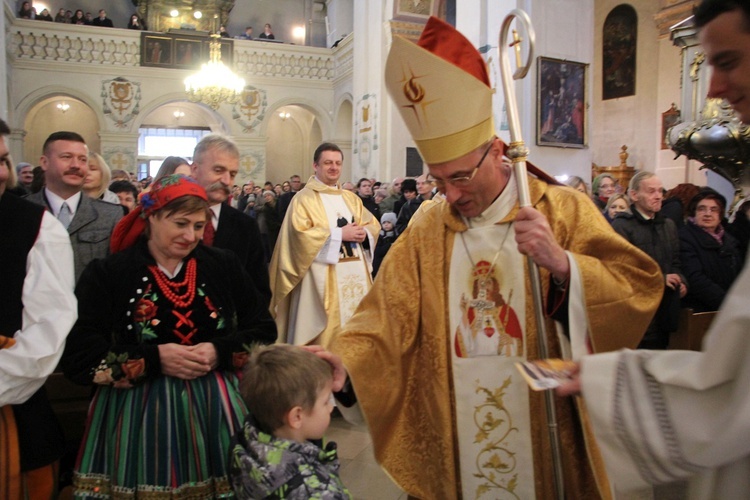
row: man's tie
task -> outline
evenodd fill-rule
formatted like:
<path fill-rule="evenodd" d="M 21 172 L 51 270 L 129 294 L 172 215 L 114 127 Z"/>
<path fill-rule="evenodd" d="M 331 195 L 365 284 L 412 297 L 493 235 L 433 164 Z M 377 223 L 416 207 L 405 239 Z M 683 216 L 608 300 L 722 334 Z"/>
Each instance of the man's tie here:
<path fill-rule="evenodd" d="M 203 239 L 203 243 L 208 246 L 212 246 L 214 241 L 215 229 L 213 224 L 212 217 L 207 223 L 204 229 Z"/>
<path fill-rule="evenodd" d="M 70 224 L 72 219 L 72 215 L 69 206 L 64 202 L 61 207 L 60 211 L 58 215 L 58 220 L 62 223 L 66 230 L 67 230 Z"/>

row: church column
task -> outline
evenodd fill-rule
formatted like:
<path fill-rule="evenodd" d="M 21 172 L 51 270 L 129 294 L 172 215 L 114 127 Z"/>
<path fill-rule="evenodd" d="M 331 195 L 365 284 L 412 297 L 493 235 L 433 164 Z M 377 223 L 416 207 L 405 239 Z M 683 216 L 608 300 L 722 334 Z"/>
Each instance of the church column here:
<path fill-rule="evenodd" d="M 17 129 L 11 128 L 11 134 L 6 137 L 6 143 L 13 159 L 15 164 L 22 160 L 37 166 L 38 161 L 38 157 L 30 158 L 24 158 L 24 142 L 27 131 L 23 129 Z M 38 154 L 41 155 L 41 150 Z"/>
<path fill-rule="evenodd" d="M 131 173 L 137 173 L 138 140 L 139 138 L 139 133 L 112 133 L 100 132 L 100 153 L 112 170 L 121 169 Z"/>

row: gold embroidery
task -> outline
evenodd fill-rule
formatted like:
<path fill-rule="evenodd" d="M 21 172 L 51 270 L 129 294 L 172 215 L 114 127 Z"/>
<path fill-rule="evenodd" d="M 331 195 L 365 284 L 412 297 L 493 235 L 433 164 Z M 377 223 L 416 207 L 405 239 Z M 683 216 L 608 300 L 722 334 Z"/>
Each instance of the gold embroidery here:
<path fill-rule="evenodd" d="M 484 494 L 494 490 L 499 490 L 505 492 L 514 498 L 519 498 L 515 492 L 518 474 L 516 470 L 517 465 L 515 456 L 517 452 L 511 449 L 506 440 L 512 432 L 518 433 L 518 428 L 513 425 L 513 417 L 506 407 L 503 400 L 506 389 L 512 384 L 512 377 L 508 376 L 500 387 L 492 391 L 479 385 L 479 380 L 476 381 L 475 393 L 484 393 L 485 401 L 474 409 L 474 422 L 478 430 L 475 439 L 475 443 L 482 444 L 482 448 L 475 460 L 476 471 L 472 476 L 485 480 L 477 488 L 475 498 L 479 499 Z"/>

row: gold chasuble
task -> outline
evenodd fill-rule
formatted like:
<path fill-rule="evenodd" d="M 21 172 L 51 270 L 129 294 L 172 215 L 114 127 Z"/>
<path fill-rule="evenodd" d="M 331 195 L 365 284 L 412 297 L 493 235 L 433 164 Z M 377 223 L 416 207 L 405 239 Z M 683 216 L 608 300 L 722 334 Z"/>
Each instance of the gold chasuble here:
<path fill-rule="evenodd" d="M 374 216 L 364 208 L 360 198 L 352 192 L 323 184 L 313 176 L 308 181 L 305 187 L 293 197 L 281 227 L 269 269 L 272 294 L 270 310 L 276 321 L 280 342 L 301 345 L 313 343 L 327 346 L 332 336 L 351 316 L 371 285 L 371 252 L 360 244 L 339 241 L 332 237 L 331 229 L 347 223 L 353 222 L 367 229 L 369 249 L 373 250 L 381 227 Z"/>
<path fill-rule="evenodd" d="M 517 252 L 512 222 L 518 211 L 514 178 L 501 195 L 480 217 L 465 221 L 446 203 L 434 203 L 399 237 L 379 271 L 376 282 L 342 332 L 335 338 L 331 349 L 342 357 L 373 438 L 376 458 L 401 488 L 417 498 L 547 499 L 553 497 L 553 480 L 543 395 L 529 391 L 512 364 L 519 359 L 537 359 L 537 342 L 533 306 L 524 258 Z M 551 319 L 547 326 L 551 357 L 579 357 L 587 351 L 604 352 L 637 345 L 659 303 L 664 280 L 655 262 L 615 233 L 586 196 L 571 189 L 547 184 L 530 176 L 531 202 L 548 220 L 558 242 L 568 253 L 571 269 L 567 306 L 569 331 L 565 334 Z M 563 454 L 566 498 L 609 498 L 609 487 L 598 450 L 580 422 L 585 418 L 572 398 L 555 399 Z M 548 298 L 549 273 L 541 268 L 544 295 Z"/>

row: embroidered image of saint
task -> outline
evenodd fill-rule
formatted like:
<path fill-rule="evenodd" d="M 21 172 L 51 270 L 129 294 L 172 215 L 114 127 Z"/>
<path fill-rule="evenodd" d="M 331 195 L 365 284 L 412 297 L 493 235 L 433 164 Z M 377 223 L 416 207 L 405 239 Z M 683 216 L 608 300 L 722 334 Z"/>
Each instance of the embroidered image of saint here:
<path fill-rule="evenodd" d="M 485 260 L 481 260 L 473 267 L 471 279 L 473 283 L 471 298 L 462 293 L 460 305 L 462 316 L 455 339 L 455 348 L 457 357 L 495 356 L 499 355 L 509 357 L 524 356 L 523 332 L 515 310 L 509 305 L 514 291 L 510 289 L 506 298 L 503 294 L 496 267 Z"/>

